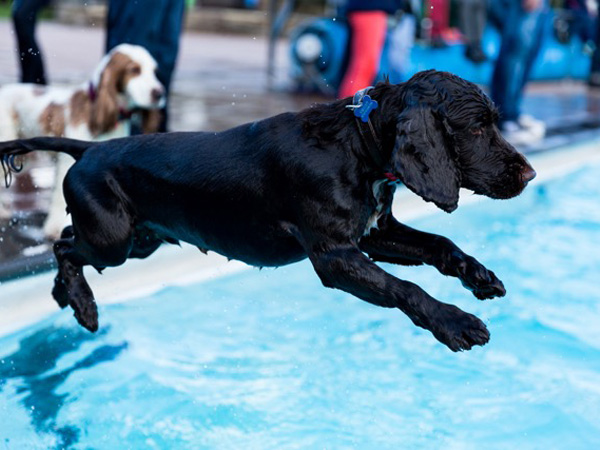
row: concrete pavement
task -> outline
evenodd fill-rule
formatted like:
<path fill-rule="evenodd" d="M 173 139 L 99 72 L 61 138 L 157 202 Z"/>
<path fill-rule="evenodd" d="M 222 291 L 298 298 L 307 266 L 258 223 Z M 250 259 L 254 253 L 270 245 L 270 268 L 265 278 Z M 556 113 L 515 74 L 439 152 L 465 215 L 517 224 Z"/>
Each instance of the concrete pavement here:
<path fill-rule="evenodd" d="M 314 97 L 290 95 L 284 92 L 268 92 L 266 71 L 267 59 L 267 43 L 264 36 L 244 36 L 186 32 L 182 36 L 179 55 L 173 85 L 173 109 L 172 130 L 218 130 L 285 111 L 302 108 L 315 101 Z M 103 54 L 105 34 L 104 30 L 96 26 L 87 27 L 73 26 L 41 21 L 37 31 L 38 41 L 42 49 L 50 83 L 70 84 L 83 82 L 88 79 Z M 17 58 L 12 24 L 3 19 L 0 23 L 0 78 L 0 84 L 18 81 Z M 277 69 L 276 86 L 282 88 L 286 83 L 288 62 L 286 45 L 283 41 L 277 48 Z"/>
<path fill-rule="evenodd" d="M 312 97 L 291 95 L 281 89 L 286 80 L 287 68 L 286 47 L 284 42 L 277 49 L 277 76 L 275 80 L 276 91 L 267 90 L 267 43 L 263 36 L 220 35 L 185 32 L 182 37 L 177 67 L 172 87 L 170 107 L 170 128 L 175 131 L 220 130 L 290 110 L 300 109 L 319 99 Z M 51 84 L 77 85 L 88 80 L 103 54 L 105 33 L 101 27 L 65 25 L 49 21 L 40 21 L 37 30 L 37 36 L 45 61 L 48 79 Z M 42 218 L 36 211 L 46 209 L 47 196 L 43 189 L 38 189 L 28 198 L 19 200 L 24 206 L 13 222 L 0 222 L 4 242 L 0 242 L 0 280 L 20 273 L 46 269 L 54 263 L 45 243 L 38 245 L 41 237 L 38 227 Z M 0 85 L 18 81 L 16 43 L 12 25 L 7 19 L 0 22 L 0 66 Z M 23 259 L 23 249 L 27 255 Z M 28 163 L 29 167 L 37 163 Z"/>

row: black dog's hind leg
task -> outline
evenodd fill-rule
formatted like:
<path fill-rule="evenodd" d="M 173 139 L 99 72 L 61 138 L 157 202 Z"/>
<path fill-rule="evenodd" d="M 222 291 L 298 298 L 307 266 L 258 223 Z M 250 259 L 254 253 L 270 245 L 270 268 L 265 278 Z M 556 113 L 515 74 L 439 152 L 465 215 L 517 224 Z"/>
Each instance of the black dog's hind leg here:
<path fill-rule="evenodd" d="M 437 301 L 415 284 L 401 280 L 387 273 L 374 263 L 357 248 L 350 246 L 321 246 L 312 246 L 312 248 L 329 248 L 330 250 L 309 252 L 309 256 L 314 267 L 321 280 L 326 287 L 336 288 L 347 292 L 375 305 L 402 310 L 415 324 L 432 332 L 435 337 L 454 351 L 467 350 L 476 345 L 483 345 L 489 341 L 489 333 L 483 322 L 473 315 L 465 312 L 455 306 Z"/>
<path fill-rule="evenodd" d="M 71 306 L 79 323 L 90 331 L 96 331 L 98 327 L 98 316 L 97 307 L 91 290 L 83 274 L 83 266 L 88 263 L 75 251 L 73 226 L 69 226 L 64 229 L 61 235 L 61 239 L 54 244 L 54 250 L 58 265 L 58 273 L 54 281 L 52 295 L 61 308 Z M 163 241 L 152 232 L 145 229 L 137 229 L 134 235 L 133 245 L 128 256 L 130 258 L 146 258 L 159 248 Z"/>
<path fill-rule="evenodd" d="M 436 267 L 440 273 L 459 278 L 465 288 L 471 291 L 479 299 L 484 299 L 504 296 L 506 292 L 502 283 L 493 272 L 486 268 L 474 258 L 465 253 L 449 239 L 438 235 L 422 232 L 409 227 L 398 222 L 390 215 L 381 219 L 379 229 L 372 230 L 371 234 L 362 238 L 360 242 L 360 248 L 376 261 L 407 265 L 415 265 L 426 264 Z"/>
<path fill-rule="evenodd" d="M 52 293 L 55 299 L 59 304 L 63 308 L 69 305 L 73 308 L 75 317 L 80 324 L 90 331 L 95 332 L 98 328 L 98 310 L 91 290 L 83 274 L 83 267 L 86 263 L 74 248 L 74 238 L 61 239 L 55 242 L 54 247 L 54 251 L 59 267 L 59 272 L 55 280 L 55 285 Z"/>
<path fill-rule="evenodd" d="M 74 235 L 72 225 L 64 229 L 61 235 L 61 239 L 54 244 L 54 251 L 58 264 L 58 273 L 54 281 L 52 295 L 62 309 L 70 305 L 73 309 L 75 317 L 79 323 L 90 331 L 95 332 L 98 328 L 98 316 L 97 307 L 91 290 L 83 274 L 83 266 L 88 264 L 77 252 L 74 247 Z M 135 236 L 133 247 L 129 255 L 130 258 L 144 258 L 150 255 L 161 245 L 162 241 L 155 236 L 144 233 Z"/>
<path fill-rule="evenodd" d="M 58 272 L 54 280 L 54 286 L 52 290 L 52 295 L 58 304 L 63 309 L 69 305 L 68 293 L 65 282 L 63 277 L 60 263 L 59 262 Z M 60 239 L 69 239 L 73 237 L 73 226 L 68 226 L 63 229 Z M 57 249 L 54 246 L 55 255 L 58 262 L 58 257 L 56 254 Z"/>
<path fill-rule="evenodd" d="M 136 254 L 134 250 L 136 230 L 131 206 L 119 183 L 109 174 L 99 177 L 89 165 L 78 163 L 71 168 L 63 184 L 64 195 L 72 218 L 73 228 L 64 229 L 64 237 L 54 244 L 54 251 L 58 262 L 59 272 L 52 294 L 61 306 L 69 305 L 73 308 L 77 321 L 90 331 L 96 331 L 98 327 L 98 312 L 93 294 L 83 274 L 83 266 L 91 266 L 100 271 L 106 267 L 115 267 L 121 265 L 131 256 L 143 257 L 148 255 L 158 247 L 155 242 L 146 242 Z"/>

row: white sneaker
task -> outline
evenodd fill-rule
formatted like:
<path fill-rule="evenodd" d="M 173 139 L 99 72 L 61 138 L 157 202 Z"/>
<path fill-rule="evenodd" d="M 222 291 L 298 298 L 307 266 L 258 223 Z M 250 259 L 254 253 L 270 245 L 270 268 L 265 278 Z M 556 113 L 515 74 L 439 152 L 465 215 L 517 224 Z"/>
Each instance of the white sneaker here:
<path fill-rule="evenodd" d="M 546 126 L 544 122 L 533 117 L 529 115 L 521 115 L 518 119 L 518 124 L 522 127 L 528 129 L 536 136 L 541 139 L 545 136 L 546 132 Z"/>
<path fill-rule="evenodd" d="M 500 130 L 505 139 L 515 146 L 527 146 L 532 145 L 538 142 L 543 138 L 543 133 L 541 136 L 538 130 L 533 130 L 530 128 L 522 126 L 521 124 L 515 121 L 508 121 L 503 123 Z"/>

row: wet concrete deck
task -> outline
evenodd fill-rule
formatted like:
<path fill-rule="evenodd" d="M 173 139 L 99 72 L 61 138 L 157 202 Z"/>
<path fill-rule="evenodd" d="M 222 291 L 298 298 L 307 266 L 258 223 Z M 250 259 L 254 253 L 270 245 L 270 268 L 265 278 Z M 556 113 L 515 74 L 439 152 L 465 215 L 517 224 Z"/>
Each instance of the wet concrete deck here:
<path fill-rule="evenodd" d="M 267 43 L 264 36 L 237 36 L 198 33 L 185 33 L 182 38 L 179 59 L 172 88 L 171 107 L 171 129 L 175 131 L 220 130 L 290 110 L 298 110 L 316 102 L 330 100 L 324 97 L 293 94 L 287 74 L 289 66 L 287 43 L 283 41 L 278 45 L 276 72 L 273 89 L 269 88 L 266 71 L 267 59 Z M 524 111 L 546 121 L 550 130 L 548 139 L 530 151 L 542 150 L 597 135 L 600 116 L 600 93 L 588 90 L 585 84 L 568 80 L 552 83 L 529 84 Z M 42 22 L 38 28 L 38 38 L 45 56 L 48 78 L 53 84 L 76 84 L 87 80 L 103 54 L 104 31 L 97 27 L 81 27 Z M 41 242 L 39 228 L 47 198 L 47 190 L 40 189 L 29 198 L 20 199 L 22 207 L 16 221 L 0 223 L 0 280 L 35 271 L 43 270 L 54 264 L 46 243 Z M 5 20 L 0 22 L 0 53 L 0 84 L 18 81 L 14 36 L 10 22 Z M 38 166 L 44 168 L 43 160 Z"/>

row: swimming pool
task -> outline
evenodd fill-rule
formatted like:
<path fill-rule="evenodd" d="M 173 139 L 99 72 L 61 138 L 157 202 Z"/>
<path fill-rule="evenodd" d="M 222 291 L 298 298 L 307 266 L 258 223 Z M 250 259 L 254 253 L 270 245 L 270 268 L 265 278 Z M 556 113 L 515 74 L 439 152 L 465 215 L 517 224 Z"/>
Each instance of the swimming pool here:
<path fill-rule="evenodd" d="M 479 302 L 460 286 L 457 280 L 441 276 L 434 269 L 385 266 L 391 273 L 417 283 L 435 297 L 476 314 L 488 324 L 492 341 L 485 347 L 458 354 L 450 352 L 427 332 L 416 327 L 400 312 L 373 307 L 342 292 L 323 288 L 307 262 L 274 270 L 252 270 L 188 286 L 170 287 L 141 299 L 100 307 L 101 330 L 94 336 L 77 326 L 70 312 L 56 313 L 36 324 L 0 338 L 0 449 L 313 449 L 409 449 L 420 448 L 475 449 L 579 449 L 600 448 L 600 291 L 597 284 L 600 254 L 594 247 L 600 240 L 600 165 L 594 165 L 546 184 L 533 186 L 517 199 L 465 205 L 450 216 L 442 213 L 411 221 L 411 226 L 446 235 L 489 267 L 504 281 L 508 294 L 504 299 Z"/>

